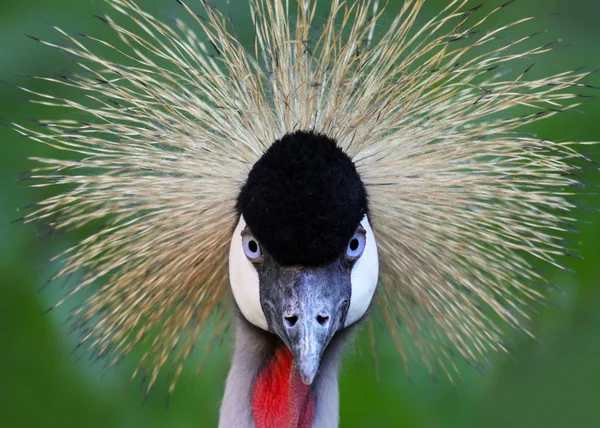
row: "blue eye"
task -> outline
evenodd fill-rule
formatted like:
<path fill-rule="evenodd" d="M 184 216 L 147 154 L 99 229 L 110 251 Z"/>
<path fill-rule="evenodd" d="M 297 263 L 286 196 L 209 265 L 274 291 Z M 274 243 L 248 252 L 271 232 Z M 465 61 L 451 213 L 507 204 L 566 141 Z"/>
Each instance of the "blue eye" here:
<path fill-rule="evenodd" d="M 253 263 L 258 263 L 262 262 L 262 251 L 260 245 L 254 236 L 250 233 L 244 233 L 242 237 L 242 246 L 245 254 L 249 261 Z"/>
<path fill-rule="evenodd" d="M 349 242 L 346 249 L 346 259 L 349 261 L 355 261 L 360 258 L 363 253 L 366 246 L 366 238 L 365 231 L 361 230 L 361 231 L 356 232 Z"/>

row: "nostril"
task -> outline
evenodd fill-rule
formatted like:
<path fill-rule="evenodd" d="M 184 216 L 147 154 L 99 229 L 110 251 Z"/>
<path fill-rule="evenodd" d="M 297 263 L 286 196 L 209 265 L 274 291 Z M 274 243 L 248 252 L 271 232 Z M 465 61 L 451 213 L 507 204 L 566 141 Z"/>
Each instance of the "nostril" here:
<path fill-rule="evenodd" d="M 329 320 L 329 316 L 323 315 L 318 315 L 317 317 L 317 321 L 321 326 L 325 326 L 328 322 Z"/>
<path fill-rule="evenodd" d="M 287 316 L 283 319 L 285 319 L 285 323 L 288 328 L 294 327 L 296 324 L 298 320 L 298 317 L 295 315 L 291 315 L 293 316 Z"/>

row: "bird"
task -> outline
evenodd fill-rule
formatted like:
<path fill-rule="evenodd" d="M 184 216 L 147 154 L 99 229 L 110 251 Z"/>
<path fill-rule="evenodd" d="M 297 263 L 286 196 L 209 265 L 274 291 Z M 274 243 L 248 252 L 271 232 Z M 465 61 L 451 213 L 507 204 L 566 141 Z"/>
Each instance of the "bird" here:
<path fill-rule="evenodd" d="M 55 155 L 32 157 L 31 186 L 57 189 L 47 199 L 34 203 L 23 221 L 66 232 L 85 230 L 89 233 L 53 259 L 60 267 L 52 281 L 77 277 L 76 283 L 54 307 L 83 295 L 70 318 L 81 334 L 80 342 L 111 367 L 132 351 L 141 350 L 135 377 L 147 369 L 148 392 L 166 367 L 176 367 L 171 392 L 203 332 L 221 338 L 232 325 L 236 331 L 220 414 L 219 427 L 257 427 L 331 428 L 340 425 L 338 379 L 341 358 L 360 327 L 376 318 L 383 321 L 406 365 L 414 352 L 430 373 L 440 371 L 451 380 L 460 375 L 456 359 L 478 366 L 493 352 L 508 353 L 507 336 L 515 330 L 531 337 L 532 307 L 545 300 L 546 276 L 534 266 L 533 259 L 558 267 L 567 251 L 562 238 L 572 221 L 580 166 L 589 161 L 580 149 L 595 142 L 549 141 L 521 131 L 525 125 L 576 109 L 584 101 L 577 91 L 594 88 L 586 80 L 592 73 L 579 69 L 533 78 L 530 61 L 555 49 L 554 43 L 536 42 L 539 33 L 509 37 L 535 18 L 528 17 L 489 29 L 485 24 L 515 1 L 474 6 L 464 0 L 449 1 L 435 16 L 422 20 L 425 0 L 405 0 L 396 16 L 385 26 L 379 1 L 249 0 L 253 46 L 241 42 L 230 14 L 208 1 L 176 1 L 184 14 L 163 22 L 132 0 L 104 0 L 110 11 L 96 17 L 118 36 L 113 42 L 85 33 L 72 34 L 52 24 L 62 41 L 33 39 L 64 54 L 73 61 L 74 71 L 56 76 L 29 76 L 78 93 L 72 97 L 19 86 L 30 102 L 47 107 L 56 118 L 9 124 L 20 135 L 55 149 Z M 317 5 L 328 9 L 326 20 L 318 20 Z"/>

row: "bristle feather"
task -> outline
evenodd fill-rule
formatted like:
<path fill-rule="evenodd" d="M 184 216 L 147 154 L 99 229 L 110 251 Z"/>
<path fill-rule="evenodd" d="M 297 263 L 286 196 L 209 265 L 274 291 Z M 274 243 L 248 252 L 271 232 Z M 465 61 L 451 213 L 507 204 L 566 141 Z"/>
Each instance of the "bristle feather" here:
<path fill-rule="evenodd" d="M 227 295 L 226 273 L 229 238 L 236 218 L 235 201 L 251 167 L 274 140 L 294 130 L 315 130 L 334 138 L 353 159 L 366 186 L 381 259 L 381 286 L 376 302 L 407 367 L 409 362 L 406 331 L 434 380 L 436 366 L 451 377 L 459 371 L 453 360 L 458 355 L 475 367 L 483 367 L 490 351 L 507 352 L 505 330 L 510 327 L 532 338 L 530 306 L 545 296 L 531 285 L 544 280 L 527 259 L 533 257 L 559 267 L 559 256 L 568 256 L 558 235 L 569 228 L 562 223 L 573 220 L 576 161 L 593 161 L 577 151 L 575 142 L 554 142 L 516 133 L 523 125 L 575 109 L 580 103 L 596 97 L 570 92 L 575 88 L 598 89 L 584 80 L 592 74 L 578 69 L 539 79 L 528 79 L 534 61 L 512 79 L 503 79 L 508 65 L 552 51 L 554 41 L 530 49 L 520 47 L 540 34 L 536 32 L 493 47 L 492 42 L 535 18 L 527 17 L 486 32 L 488 19 L 515 1 L 506 2 L 480 17 L 484 4 L 468 7 L 466 1 L 455 0 L 419 28 L 415 24 L 424 0 L 407 1 L 381 37 L 373 36 L 383 12 L 376 1 L 330 2 L 330 16 L 315 43 L 309 46 L 317 2 L 300 1 L 295 22 L 290 22 L 287 4 L 279 0 L 251 0 L 250 7 L 256 38 L 254 49 L 246 50 L 226 27 L 232 20 L 204 1 L 206 18 L 196 14 L 184 1 L 176 0 L 201 31 L 195 31 L 177 17 L 169 26 L 140 9 L 132 0 L 106 0 L 119 17 L 95 16 L 118 34 L 119 46 L 80 32 L 75 37 L 55 26 L 68 45 L 28 37 L 71 56 L 80 73 L 52 77 L 31 77 L 82 92 L 86 101 L 77 101 L 20 87 L 34 103 L 87 115 L 87 119 L 33 120 L 33 126 L 10 124 L 20 135 L 80 157 L 75 160 L 32 158 L 40 165 L 30 175 L 35 187 L 64 185 L 66 190 L 39 203 L 21 221 L 51 221 L 55 230 L 72 230 L 100 220 L 105 226 L 58 256 L 63 266 L 55 279 L 80 273 L 79 283 L 67 293 L 66 299 L 91 286 L 99 288 L 72 314 L 86 329 L 79 346 L 91 346 L 103 358 L 111 351 L 106 367 L 113 367 L 121 354 L 143 345 L 142 366 L 150 368 L 143 378 L 148 392 L 169 358 L 187 361 L 199 335 L 216 313 L 216 334 L 227 328 L 228 318 L 221 304 Z M 110 55 L 99 56 L 93 46 L 109 50 Z M 521 115 L 512 113 L 517 106 L 529 110 Z M 118 23 L 128 19 L 135 32 Z M 181 366 L 175 369 L 175 381 L 181 374 Z"/>

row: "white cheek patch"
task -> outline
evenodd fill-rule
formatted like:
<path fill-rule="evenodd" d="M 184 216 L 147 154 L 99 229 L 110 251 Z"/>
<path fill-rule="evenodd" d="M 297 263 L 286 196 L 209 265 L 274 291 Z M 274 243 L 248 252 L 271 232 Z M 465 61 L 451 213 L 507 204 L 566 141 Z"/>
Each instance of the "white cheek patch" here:
<path fill-rule="evenodd" d="M 238 224 L 233 234 L 229 254 L 229 277 L 234 298 L 240 310 L 245 318 L 254 325 L 264 330 L 268 330 L 268 324 L 260 303 L 259 278 L 258 273 L 254 265 L 249 261 L 244 252 L 241 233 L 247 225 L 242 215 Z"/>
<path fill-rule="evenodd" d="M 355 263 L 352 269 L 351 276 L 351 300 L 345 323 L 345 328 L 359 320 L 366 312 L 371 302 L 378 282 L 379 266 L 377 247 L 374 234 L 366 215 L 361 222 L 362 227 L 366 230 L 366 244 L 362 255 Z"/>

